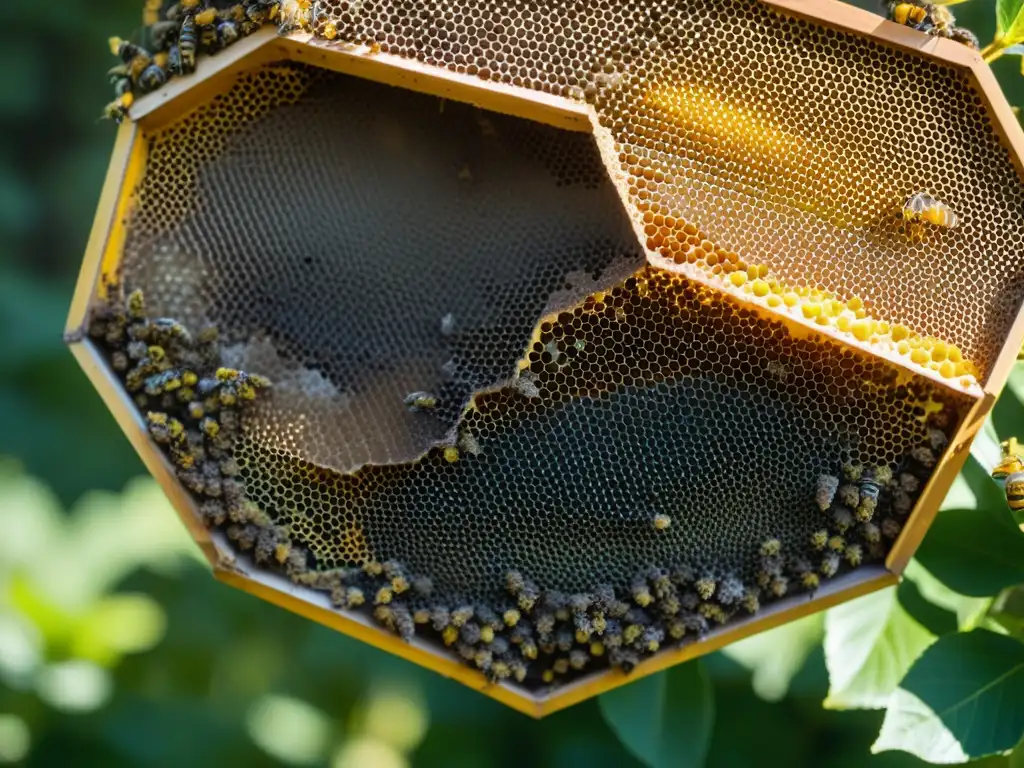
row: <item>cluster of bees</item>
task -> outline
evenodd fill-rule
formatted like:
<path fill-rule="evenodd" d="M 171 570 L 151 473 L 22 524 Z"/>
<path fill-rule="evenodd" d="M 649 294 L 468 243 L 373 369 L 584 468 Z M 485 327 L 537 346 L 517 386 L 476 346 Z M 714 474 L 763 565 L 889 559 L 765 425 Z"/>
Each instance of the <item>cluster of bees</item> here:
<path fill-rule="evenodd" d="M 185 75 L 193 73 L 199 54 L 215 54 L 256 31 L 267 23 L 276 23 L 283 28 L 308 27 L 311 10 L 311 0 L 293 0 L 289 3 L 278 0 L 245 0 L 225 9 L 210 8 L 208 0 L 183 0 L 170 7 L 161 19 L 157 10 L 147 5 L 146 15 L 152 22 L 145 29 L 146 44 L 137 44 L 114 36 L 109 42 L 111 51 L 122 62 L 108 71 L 108 78 L 114 90 L 115 98 L 104 110 L 104 116 L 118 123 L 124 119 L 136 96 L 150 92 L 162 86 L 174 75 Z"/>
<path fill-rule="evenodd" d="M 561 683 L 588 670 L 615 667 L 628 673 L 645 658 L 666 647 L 699 640 L 714 626 L 757 613 L 762 603 L 798 592 L 812 592 L 843 569 L 882 559 L 910 513 L 947 440 L 943 430 L 929 428 L 925 442 L 911 450 L 895 473 L 889 467 L 848 464 L 835 475 L 821 475 L 815 489 L 815 500 L 823 515 L 822 527 L 810 535 L 805 545 L 788 552 L 777 537 L 762 542 L 752 556 L 756 564 L 749 584 L 734 574 L 699 573 L 685 564 L 651 568 L 637 575 L 627 589 L 599 586 L 589 593 L 571 594 L 542 589 L 527 576 L 515 570 L 505 575 L 504 599 L 496 604 L 445 604 L 435 598 L 430 578 L 412 576 L 399 562 L 370 562 L 362 566 L 298 574 L 295 581 L 328 593 L 337 608 L 370 610 L 375 620 L 407 641 L 418 635 L 443 644 L 494 682 L 510 679 L 533 687 Z M 672 523 L 665 515 L 652 524 L 660 531 Z"/>
<path fill-rule="evenodd" d="M 925 2 L 905 2 L 901 0 L 882 0 L 890 20 L 933 35 L 947 38 L 977 50 L 980 46 L 978 39 L 970 30 L 956 25 L 955 17 L 945 5 Z"/>
<path fill-rule="evenodd" d="M 221 366 L 218 332 L 211 326 L 194 335 L 178 321 L 167 318 L 148 318 L 143 293 L 135 289 L 122 304 L 112 302 L 92 314 L 85 332 L 107 353 L 108 361 L 144 417 L 150 436 L 174 465 L 179 480 L 196 500 L 200 515 L 209 527 L 225 526 L 227 536 L 243 550 L 252 550 L 256 563 L 275 563 L 291 574 L 306 570 L 307 552 L 292 546 L 286 530 L 274 525 L 265 512 L 247 498 L 243 483 L 238 479 L 241 469 L 233 456 L 233 447 L 240 433 L 245 410 L 271 383 L 262 376 Z"/>
<path fill-rule="evenodd" d="M 175 320 L 147 317 L 142 291 L 133 291 L 122 304 L 111 303 L 93 314 L 86 331 L 107 353 L 108 360 L 146 420 L 151 437 L 173 463 L 182 484 L 193 495 L 206 525 L 223 528 L 240 551 L 251 553 L 254 564 L 282 572 L 297 583 L 329 593 L 335 607 L 369 613 L 376 622 L 409 642 L 418 635 L 445 647 L 495 682 L 510 680 L 532 687 L 559 684 L 585 672 L 614 666 L 626 672 L 667 646 L 696 641 L 717 625 L 759 612 L 762 603 L 800 592 L 812 592 L 843 570 L 881 559 L 901 530 L 947 441 L 942 411 L 926 409 L 926 441 L 909 452 L 897 469 L 848 463 L 834 474 L 822 474 L 811 491 L 822 514 L 822 525 L 800 546 L 785 546 L 780 537 L 761 542 L 752 552 L 747 574 L 700 572 L 680 562 L 643 570 L 626 587 L 598 586 L 588 593 L 569 594 L 543 589 L 523 572 L 505 573 L 502 599 L 488 604 L 439 601 L 430 578 L 412 573 L 401 562 L 376 562 L 320 572 L 308 551 L 293 543 L 289 531 L 248 498 L 232 450 L 240 432 L 244 409 L 268 389 L 270 383 L 258 375 L 221 366 L 218 334 L 211 327 L 194 334 Z M 658 531 L 671 527 L 672 518 L 659 514 L 650 523 Z"/>

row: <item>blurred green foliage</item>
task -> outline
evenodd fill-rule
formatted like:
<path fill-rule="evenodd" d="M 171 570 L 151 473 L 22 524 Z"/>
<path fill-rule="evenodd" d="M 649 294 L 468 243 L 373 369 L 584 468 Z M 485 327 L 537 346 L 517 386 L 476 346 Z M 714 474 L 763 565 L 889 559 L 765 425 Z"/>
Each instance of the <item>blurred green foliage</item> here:
<path fill-rule="evenodd" d="M 959 681 L 968 694 L 978 686 L 973 673 L 1015 676 L 1013 639 L 998 638 L 1009 672 L 983 652 L 976 671 L 961 647 L 993 632 L 1024 640 L 1024 587 L 1004 589 L 1015 572 L 1011 562 L 995 581 L 959 586 L 973 596 L 957 593 L 939 579 L 962 568 L 984 568 L 985 550 L 969 563 L 951 564 L 940 540 L 933 541 L 935 575 L 915 561 L 902 587 L 739 643 L 720 654 L 536 723 L 467 689 L 214 582 L 185 531 L 60 341 L 63 323 L 113 139 L 113 127 L 96 119 L 110 95 L 103 73 L 112 64 L 104 40 L 139 26 L 141 0 L 64 0 L 58 3 L 7 3 L 0 40 L 0 300 L 0 455 L 16 456 L 0 465 L 0 763 L 72 766 L 290 765 L 371 766 L 608 766 L 692 764 L 684 756 L 706 754 L 707 766 L 776 765 L 822 767 L 924 765 L 906 752 L 869 753 L 885 719 L 884 740 L 910 750 L 897 708 L 836 711 L 822 707 L 883 707 L 891 695 L 928 699 L 930 677 L 914 660 L 953 657 L 966 671 Z M 958 482 L 947 505 L 954 538 L 960 510 L 983 506 L 1004 535 L 998 552 L 1014 554 L 1019 543 L 1006 541 L 1008 513 L 982 467 L 998 458 L 997 435 L 1024 434 L 1024 410 L 1016 381 L 974 450 L 979 460 Z M 989 719 L 1002 741 L 957 731 L 957 723 L 924 719 L 930 734 L 959 739 L 977 754 L 1004 749 L 1018 726 L 995 709 Z M 995 0 L 972 0 L 955 8 L 959 20 L 988 42 L 996 35 Z M 1024 104 L 1024 86 L 1014 54 L 992 64 L 1012 104 Z M 978 761 L 979 766 L 1011 765 L 1005 756 Z M 909 667 L 908 688 L 896 687 Z"/>

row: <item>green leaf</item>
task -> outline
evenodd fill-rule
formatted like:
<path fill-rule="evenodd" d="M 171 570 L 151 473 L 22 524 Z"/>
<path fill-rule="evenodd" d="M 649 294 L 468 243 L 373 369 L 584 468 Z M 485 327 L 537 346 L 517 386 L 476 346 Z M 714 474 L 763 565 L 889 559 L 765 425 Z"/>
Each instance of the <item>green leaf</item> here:
<path fill-rule="evenodd" d="M 1018 526 L 1004 502 L 999 508 L 986 505 L 975 509 L 948 509 L 939 513 L 916 554 L 916 559 L 933 575 L 956 592 L 973 597 L 994 596 L 1004 588 L 1024 582 L 1024 534 Z"/>
<path fill-rule="evenodd" d="M 885 707 L 891 695 L 915 660 L 937 638 L 908 615 L 898 601 L 896 588 L 888 588 L 843 604 L 827 611 L 825 619 L 825 657 L 831 687 L 823 705 L 829 709 L 879 709 Z"/>
<path fill-rule="evenodd" d="M 881 731 L 871 751 L 903 750 L 932 763 L 958 763 L 1011 749 L 1018 743 L 1024 730 L 1024 644 L 1006 636 L 982 630 L 945 636 L 928 649 L 913 666 L 891 699 Z"/>
<path fill-rule="evenodd" d="M 758 634 L 723 648 L 722 653 L 753 672 L 752 687 L 760 698 L 767 701 L 779 701 L 786 696 L 791 680 L 802 668 L 812 649 L 819 644 L 823 636 L 822 614 L 818 613 Z"/>
<path fill-rule="evenodd" d="M 1020 640 L 1024 641 L 1024 585 L 1005 591 L 999 596 L 990 609 L 988 617 L 995 622 L 1007 632 Z"/>
<path fill-rule="evenodd" d="M 917 559 L 912 559 L 904 572 L 904 580 L 912 581 L 926 601 L 944 610 L 955 614 L 958 628 L 962 631 L 973 629 L 979 617 L 984 615 L 991 603 L 991 598 L 977 598 L 965 596 L 952 590 L 925 569 Z"/>
<path fill-rule="evenodd" d="M 1024 40 L 1024 0 L 996 0 L 997 38 L 1001 39 L 1008 44 L 1013 44 Z"/>
<path fill-rule="evenodd" d="M 714 720 L 713 691 L 701 661 L 695 660 L 624 686 L 599 697 L 599 705 L 604 719 L 625 747 L 638 759 L 651 768 L 703 766 L 706 757 Z"/>
<path fill-rule="evenodd" d="M 958 631 L 958 618 L 956 613 L 926 599 L 917 583 L 909 578 L 904 578 L 897 587 L 897 598 L 900 604 L 909 616 L 934 635 L 939 636 Z"/>
<path fill-rule="evenodd" d="M 1007 768 L 1024 768 L 1024 741 L 1022 741 L 1010 755 Z"/>

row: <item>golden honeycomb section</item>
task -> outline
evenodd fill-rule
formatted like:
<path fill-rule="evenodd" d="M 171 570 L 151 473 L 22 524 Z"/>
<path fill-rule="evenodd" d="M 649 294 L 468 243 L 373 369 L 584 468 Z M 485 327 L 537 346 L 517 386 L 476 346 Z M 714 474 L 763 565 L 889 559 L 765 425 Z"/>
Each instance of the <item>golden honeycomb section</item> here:
<path fill-rule="evenodd" d="M 577 5 L 471 1 L 427 7 L 405 0 L 386 2 L 328 0 L 317 5 L 315 27 L 321 34 L 329 23 L 339 42 L 376 43 L 381 51 L 483 79 L 591 102 L 617 144 L 621 166 L 632 179 L 628 194 L 638 219 L 647 214 L 672 217 L 697 227 L 705 239 L 751 263 L 766 265 L 783 284 L 822 290 L 844 301 L 856 296 L 874 318 L 955 345 L 985 378 L 1024 298 L 1019 242 L 1024 234 L 1024 188 L 968 74 L 958 68 L 776 11 L 757 0 L 686 0 L 672 4 L 636 1 Z M 912 232 L 898 221 L 898 210 L 911 195 L 925 191 L 949 205 L 961 221 L 958 228 L 920 227 Z"/>

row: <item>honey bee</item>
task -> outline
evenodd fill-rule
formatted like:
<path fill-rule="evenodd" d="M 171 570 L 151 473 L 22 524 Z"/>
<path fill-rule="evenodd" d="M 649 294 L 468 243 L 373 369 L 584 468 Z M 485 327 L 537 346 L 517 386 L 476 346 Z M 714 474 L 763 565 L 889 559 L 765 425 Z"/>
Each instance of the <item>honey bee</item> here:
<path fill-rule="evenodd" d="M 805 590 L 812 591 L 817 589 L 820 585 L 820 580 L 818 574 L 809 568 L 801 570 L 798 573 L 801 585 Z"/>
<path fill-rule="evenodd" d="M 205 523 L 209 526 L 218 526 L 223 524 L 226 520 L 227 514 L 225 509 L 222 504 L 214 500 L 207 500 L 200 505 L 199 510 L 200 515 Z"/>
<path fill-rule="evenodd" d="M 839 478 L 831 475 L 823 474 L 817 480 L 815 499 L 818 506 L 821 511 L 827 511 L 833 502 L 839 485 Z"/>
<path fill-rule="evenodd" d="M 852 512 L 846 506 L 837 506 L 832 509 L 831 515 L 834 524 L 839 532 L 843 535 L 854 523 L 854 517 Z"/>
<path fill-rule="evenodd" d="M 122 64 L 112 68 L 107 72 L 108 81 L 113 88 L 115 97 L 120 97 L 132 91 L 132 83 L 128 73 L 128 69 L 126 65 Z"/>
<path fill-rule="evenodd" d="M 357 587 L 352 586 L 346 587 L 339 585 L 332 590 L 331 596 L 332 602 L 336 607 L 344 609 L 352 609 L 365 604 L 365 593 Z"/>
<path fill-rule="evenodd" d="M 128 115 L 129 110 L 134 101 L 134 96 L 130 91 L 121 95 L 113 101 L 107 104 L 104 108 L 102 118 L 110 120 L 116 124 L 121 124 Z"/>
<path fill-rule="evenodd" d="M 905 2 L 901 0 L 886 0 L 890 19 L 896 22 L 935 36 L 945 37 L 975 49 L 979 48 L 979 40 L 969 29 L 955 26 L 955 17 L 947 7 L 937 3 Z"/>
<path fill-rule="evenodd" d="M 1011 475 L 1017 473 L 1024 472 L 1024 460 L 1021 456 L 1014 453 L 1005 453 L 997 466 L 992 470 L 991 476 L 998 481 L 1006 480 Z M 1008 444 L 1004 442 L 1004 447 Z M 1006 446 L 1003 451 L 1007 451 Z"/>
<path fill-rule="evenodd" d="M 414 579 L 412 583 L 412 588 L 415 594 L 422 597 L 429 597 L 433 592 L 434 586 L 432 581 L 429 577 L 419 576 Z"/>
<path fill-rule="evenodd" d="M 902 206 L 902 217 L 904 221 L 912 223 L 924 222 L 936 226 L 947 228 L 956 228 L 959 224 L 959 220 L 955 213 L 944 203 L 937 200 L 927 193 L 920 192 L 910 196 Z"/>
<path fill-rule="evenodd" d="M 1010 474 L 1006 477 L 1005 488 L 1005 493 L 1008 505 L 1011 510 L 1018 511 L 1024 509 L 1024 472 L 1018 471 Z"/>
<path fill-rule="evenodd" d="M 672 519 L 668 515 L 662 514 L 656 514 L 652 520 L 652 525 L 654 529 L 660 531 L 668 529 L 672 523 Z"/>
<path fill-rule="evenodd" d="M 704 577 L 697 580 L 694 584 L 694 588 L 702 600 L 710 600 L 714 594 L 718 585 L 714 579 L 709 577 Z"/>
<path fill-rule="evenodd" d="M 902 525 L 896 520 L 888 517 L 882 520 L 881 527 L 882 534 L 886 539 L 894 540 L 898 537 L 902 529 Z"/>
<path fill-rule="evenodd" d="M 886 4 L 888 7 L 889 16 L 891 20 L 899 24 L 918 28 L 927 22 L 928 16 L 928 10 L 923 6 L 908 2 L 902 2 L 899 0 L 887 0 Z"/>
<path fill-rule="evenodd" d="M 844 554 L 845 558 L 851 567 L 857 567 L 862 563 L 863 557 L 863 550 L 861 546 L 857 544 L 849 544 L 846 549 Z"/>
<path fill-rule="evenodd" d="M 473 618 L 475 612 L 473 606 L 463 606 L 451 612 L 450 620 L 452 626 L 461 628 L 465 624 Z"/>
<path fill-rule="evenodd" d="M 841 554 L 845 550 L 846 544 L 845 540 L 842 536 L 836 535 L 828 539 L 827 543 L 828 549 L 833 552 Z"/>
<path fill-rule="evenodd" d="M 199 49 L 207 53 L 215 53 L 219 48 L 219 38 L 216 25 L 217 19 L 217 9 L 210 7 L 196 13 L 191 17 L 194 21 L 198 45 Z"/>
<path fill-rule="evenodd" d="M 640 640 L 642 648 L 649 653 L 656 653 L 660 648 L 661 643 L 664 639 L 664 632 L 654 627 L 648 627 L 643 633 Z"/>
<path fill-rule="evenodd" d="M 863 539 L 869 544 L 878 544 L 881 539 L 881 532 L 878 526 L 870 521 L 865 523 L 862 523 L 860 528 Z"/>
<path fill-rule="evenodd" d="M 637 581 L 632 584 L 630 591 L 635 603 L 644 608 L 654 602 L 654 598 L 650 591 L 648 586 L 645 581 Z"/>
<path fill-rule="evenodd" d="M 813 532 L 810 537 L 810 544 L 814 550 L 820 551 L 824 549 L 827 543 L 829 538 L 827 530 L 822 529 L 818 531 Z"/>
<path fill-rule="evenodd" d="M 405 397 L 404 404 L 410 411 L 415 412 L 433 410 L 437 407 L 438 403 L 437 397 L 430 393 L 422 391 L 417 391 L 411 393 Z"/>
<path fill-rule="evenodd" d="M 754 614 L 760 609 L 759 592 L 757 588 L 748 588 L 745 592 L 741 602 L 742 607 L 750 614 Z"/>
<path fill-rule="evenodd" d="M 778 555 L 781 550 L 781 543 L 778 538 L 773 538 L 767 540 L 761 544 L 760 551 L 761 555 L 765 557 L 774 557 Z"/>
<path fill-rule="evenodd" d="M 837 495 L 842 504 L 852 509 L 856 509 L 860 502 L 860 494 L 857 486 L 851 484 L 847 484 L 839 487 Z"/>
<path fill-rule="evenodd" d="M 195 8 L 186 11 L 180 25 L 177 44 L 177 68 L 181 75 L 189 75 L 195 71 L 196 63 L 196 54 L 198 46 L 198 32 L 195 17 Z"/>
<path fill-rule="evenodd" d="M 724 605 L 732 605 L 742 599 L 746 589 L 742 582 L 737 578 L 733 576 L 726 576 L 719 584 L 717 590 L 717 599 Z"/>
<path fill-rule="evenodd" d="M 819 569 L 820 573 L 827 578 L 833 577 L 838 571 L 840 563 L 840 556 L 834 552 L 828 552 L 823 557 Z"/>
<path fill-rule="evenodd" d="M 280 3 L 276 1 L 260 0 L 247 0 L 244 4 L 245 22 L 242 24 L 247 24 L 250 32 L 258 28 L 268 21 L 273 21 L 278 15 L 280 8 Z"/>
<path fill-rule="evenodd" d="M 144 294 L 141 289 L 136 289 L 128 294 L 126 301 L 126 308 L 129 319 L 135 321 L 145 319 L 145 303 Z"/>
<path fill-rule="evenodd" d="M 440 633 L 450 626 L 450 614 L 447 608 L 443 606 L 434 606 L 430 612 L 430 619 L 432 627 Z"/>
<path fill-rule="evenodd" d="M 772 595 L 778 598 L 784 597 L 788 590 L 788 578 L 778 575 L 773 577 L 769 585 L 769 589 Z"/>
<path fill-rule="evenodd" d="M 140 77 L 145 70 L 153 64 L 152 55 L 141 47 L 119 37 L 112 37 L 108 40 L 111 53 L 121 59 L 125 66 L 125 75 L 134 83 L 138 83 Z"/>
<path fill-rule="evenodd" d="M 864 471 L 863 465 L 856 462 L 850 462 L 852 463 L 845 464 L 842 469 L 843 478 L 850 483 L 855 483 L 860 479 Z"/>
<path fill-rule="evenodd" d="M 523 372 L 514 380 L 514 387 L 518 393 L 530 399 L 541 398 L 541 392 L 532 375 L 528 372 Z"/>
<path fill-rule="evenodd" d="M 934 466 L 936 462 L 936 457 L 933 451 L 927 446 L 921 446 L 913 447 L 909 453 L 910 457 L 915 461 L 927 468 Z"/>
<path fill-rule="evenodd" d="M 479 625 L 470 620 L 461 627 L 459 635 L 464 642 L 470 645 L 475 645 L 481 641 L 481 629 Z"/>

